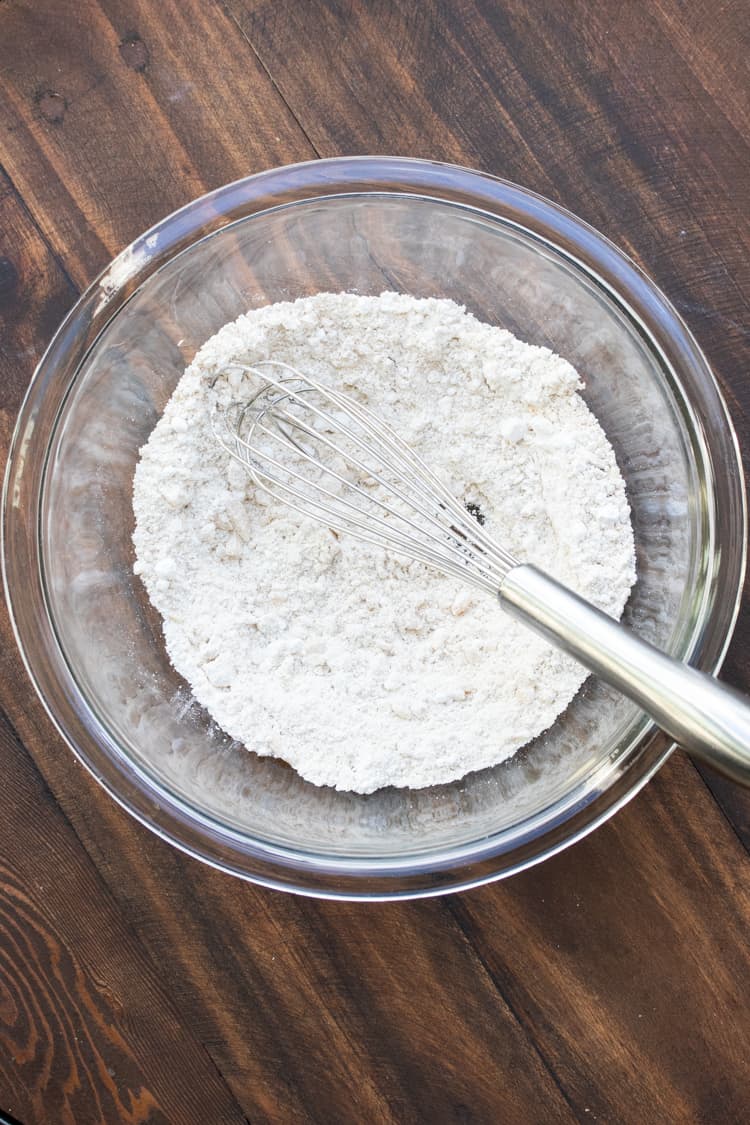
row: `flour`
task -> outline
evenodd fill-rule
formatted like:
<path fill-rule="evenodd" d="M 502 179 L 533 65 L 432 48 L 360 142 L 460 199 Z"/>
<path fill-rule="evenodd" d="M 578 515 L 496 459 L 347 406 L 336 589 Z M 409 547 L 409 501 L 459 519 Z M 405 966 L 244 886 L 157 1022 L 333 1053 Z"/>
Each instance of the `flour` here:
<path fill-rule="evenodd" d="M 203 346 L 181 380 L 141 455 L 134 482 L 136 570 L 161 616 L 169 659 L 225 732 L 260 755 L 278 755 L 312 783 L 366 793 L 387 785 L 419 787 L 446 782 L 505 759 L 551 725 L 582 685 L 586 671 L 502 612 L 491 598 L 417 563 L 334 533 L 258 492 L 245 471 L 221 450 L 210 428 L 211 405 L 241 399 L 246 378 L 237 365 L 271 358 L 292 364 L 315 379 L 356 394 L 400 434 L 517 558 L 540 565 L 611 615 L 620 616 L 634 580 L 633 538 L 625 492 L 613 450 L 578 392 L 580 379 L 567 361 L 474 319 L 455 303 L 385 293 L 378 297 L 326 294 L 254 310 L 223 328 Z"/>

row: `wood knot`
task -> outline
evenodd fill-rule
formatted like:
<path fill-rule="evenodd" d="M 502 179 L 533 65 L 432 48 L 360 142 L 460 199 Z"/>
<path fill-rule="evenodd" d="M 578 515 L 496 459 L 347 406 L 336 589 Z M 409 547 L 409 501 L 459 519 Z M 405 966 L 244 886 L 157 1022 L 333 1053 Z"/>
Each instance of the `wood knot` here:
<path fill-rule="evenodd" d="M 52 124 L 59 124 L 62 122 L 68 107 L 67 102 L 63 95 L 52 90 L 43 90 L 38 93 L 35 99 L 38 110 L 43 119 Z"/>
<path fill-rule="evenodd" d="M 127 67 L 141 73 L 146 70 L 149 60 L 149 52 L 144 42 L 137 33 L 132 33 L 125 36 L 119 44 L 119 53 Z"/>

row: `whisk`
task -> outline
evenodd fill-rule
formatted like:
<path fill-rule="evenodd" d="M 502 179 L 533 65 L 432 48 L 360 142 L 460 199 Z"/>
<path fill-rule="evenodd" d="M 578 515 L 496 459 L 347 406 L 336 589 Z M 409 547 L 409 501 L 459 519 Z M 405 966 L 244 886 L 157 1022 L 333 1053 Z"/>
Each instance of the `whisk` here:
<path fill-rule="evenodd" d="M 534 566 L 519 561 L 486 533 L 480 523 L 422 459 L 391 428 L 355 398 L 323 384 L 276 360 L 240 368 L 259 381 L 259 389 L 244 401 L 216 410 L 212 423 L 217 438 L 227 452 L 247 469 L 256 484 L 275 498 L 331 528 L 431 566 L 496 596 L 504 609 L 576 659 L 643 708 L 665 732 L 689 752 L 740 783 L 750 786 L 750 703 L 739 692 L 665 654 Z"/>

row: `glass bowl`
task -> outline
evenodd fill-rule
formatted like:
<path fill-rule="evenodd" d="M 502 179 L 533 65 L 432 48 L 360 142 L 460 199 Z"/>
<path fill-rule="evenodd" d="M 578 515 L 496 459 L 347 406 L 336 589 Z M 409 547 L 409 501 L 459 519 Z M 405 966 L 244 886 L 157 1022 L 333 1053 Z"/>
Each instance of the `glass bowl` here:
<path fill-rule="evenodd" d="M 554 204 L 511 184 L 466 169 L 418 160 L 367 157 L 320 161 L 270 171 L 218 189 L 164 220 L 122 253 L 77 303 L 42 358 L 21 411 L 7 469 L 3 502 L 4 576 L 17 639 L 36 689 L 63 738 L 112 796 L 149 828 L 201 860 L 258 883 L 307 894 L 367 899 L 436 894 L 507 876 L 561 849 L 594 828 L 637 792 L 670 753 L 670 743 L 634 706 L 592 678 L 554 727 L 509 761 L 453 784 L 416 791 L 389 789 L 366 796 L 313 787 L 280 761 L 260 758 L 228 740 L 195 701 L 166 658 L 158 619 L 133 572 L 131 482 L 137 457 L 188 361 L 211 333 L 249 308 L 327 290 L 376 294 L 386 289 L 454 299 L 488 322 L 507 327 L 526 341 L 547 345 L 574 363 L 586 381 L 585 397 L 607 432 L 627 483 L 637 545 L 638 580 L 626 613 L 633 628 L 674 655 L 711 672 L 720 666 L 734 623 L 745 562 L 746 514 L 741 463 L 726 408 L 704 357 L 674 309 L 638 268 L 597 232 Z"/>

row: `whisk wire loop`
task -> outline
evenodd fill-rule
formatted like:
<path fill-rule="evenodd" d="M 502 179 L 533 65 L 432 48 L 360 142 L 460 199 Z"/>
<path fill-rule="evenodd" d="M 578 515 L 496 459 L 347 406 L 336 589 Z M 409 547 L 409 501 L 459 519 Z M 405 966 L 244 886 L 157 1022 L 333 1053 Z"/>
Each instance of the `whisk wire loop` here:
<path fill-rule="evenodd" d="M 260 388 L 244 403 L 231 403 L 211 420 L 223 449 L 245 466 L 258 486 L 280 501 L 330 528 L 414 559 L 499 596 L 500 605 L 641 705 L 682 746 L 736 780 L 750 786 L 750 707 L 744 696 L 665 655 L 532 565 L 520 564 L 487 534 L 420 456 L 363 405 L 276 360 L 241 368 L 260 381 Z M 276 379 L 266 371 L 269 367 L 285 372 Z"/>
<path fill-rule="evenodd" d="M 245 403 L 234 402 L 214 415 L 213 425 L 217 438 L 227 452 L 247 469 L 257 485 L 274 497 L 331 528 L 410 557 L 495 594 L 515 559 L 487 535 L 444 483 L 401 438 L 362 405 L 279 361 L 264 361 L 256 365 L 243 365 L 241 371 L 257 378 L 262 385 Z M 281 455 L 285 451 L 304 464 L 298 469 Z M 276 367 L 287 373 L 275 379 L 267 369 Z M 341 492 L 326 486 L 335 480 Z M 274 453 L 269 452 L 268 441 L 275 443 Z M 344 474 L 354 470 L 356 479 Z"/>

